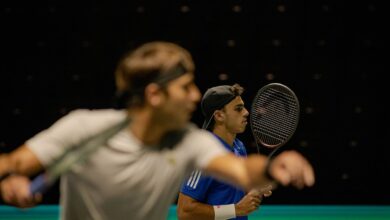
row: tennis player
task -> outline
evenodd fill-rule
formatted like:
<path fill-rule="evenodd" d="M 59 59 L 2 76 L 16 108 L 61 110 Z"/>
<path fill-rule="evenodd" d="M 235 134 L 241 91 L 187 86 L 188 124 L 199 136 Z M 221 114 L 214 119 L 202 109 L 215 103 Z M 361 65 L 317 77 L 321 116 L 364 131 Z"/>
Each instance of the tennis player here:
<path fill-rule="evenodd" d="M 125 103 L 125 110 L 116 110 L 112 109 L 94 110 L 81 109 L 73 111 L 59 120 L 50 127 L 26 141 L 24 145 L 7 155 L 1 155 L 0 176 L 3 176 L 1 183 L 1 196 L 5 202 L 20 207 L 31 207 L 41 200 L 40 195 L 32 195 L 29 191 L 30 183 L 29 176 L 36 174 L 56 162 L 57 158 L 79 146 L 82 141 L 93 136 L 130 116 L 131 120 L 128 127 L 119 132 L 98 149 L 83 163 L 75 163 L 70 170 L 62 175 L 60 186 L 61 219 L 73 220 L 98 219 L 166 219 L 169 207 L 176 197 L 182 182 L 192 171 L 197 168 L 232 184 L 248 189 L 268 183 L 271 177 L 284 185 L 292 185 L 298 187 L 314 185 L 314 172 L 307 160 L 296 152 L 284 152 L 269 163 L 266 157 L 260 156 L 249 157 L 245 160 L 241 160 L 225 149 L 211 133 L 197 128 L 189 123 L 192 114 L 201 95 L 194 81 L 194 63 L 188 51 L 178 45 L 166 42 L 151 42 L 141 46 L 121 59 L 115 72 L 117 89 L 120 96 Z"/>
<path fill-rule="evenodd" d="M 195 170 L 191 175 L 184 183 L 179 194 L 177 212 L 180 219 L 185 219 L 189 220 L 194 219 L 248 219 L 247 215 L 259 208 L 263 195 L 257 190 L 252 190 L 246 193 L 241 189 L 203 174 L 200 170 Z M 224 146 L 228 150 L 237 156 L 245 158 L 247 154 L 245 146 L 236 136 L 244 132 L 247 124 L 247 120 L 249 113 L 245 107 L 241 96 L 244 90 L 239 84 L 231 85 L 223 85 L 209 88 L 204 95 L 201 102 L 201 108 L 205 118 L 203 128 L 212 131 L 215 136 Z M 269 196 L 272 192 L 267 190 L 265 196 Z"/>

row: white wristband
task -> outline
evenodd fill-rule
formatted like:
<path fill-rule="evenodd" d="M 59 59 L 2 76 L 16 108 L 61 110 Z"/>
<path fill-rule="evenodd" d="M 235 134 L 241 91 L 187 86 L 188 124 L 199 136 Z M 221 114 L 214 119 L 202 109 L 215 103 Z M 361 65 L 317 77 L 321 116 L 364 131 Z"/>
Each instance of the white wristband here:
<path fill-rule="evenodd" d="M 224 220 L 234 218 L 236 217 L 235 209 L 235 205 L 233 204 L 229 204 L 227 205 L 219 205 L 213 206 L 214 210 L 215 218 L 213 219 L 218 220 Z"/>

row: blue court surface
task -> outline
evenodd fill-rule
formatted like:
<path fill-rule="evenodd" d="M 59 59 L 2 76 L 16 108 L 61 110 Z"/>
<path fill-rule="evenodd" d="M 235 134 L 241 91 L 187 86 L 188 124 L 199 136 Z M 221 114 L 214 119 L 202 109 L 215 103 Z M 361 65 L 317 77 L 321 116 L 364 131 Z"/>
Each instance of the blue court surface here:
<path fill-rule="evenodd" d="M 276 205 L 263 205 L 259 210 L 251 214 L 249 220 L 283 220 L 294 220 L 303 219 L 307 220 L 311 219 L 322 220 L 328 219 L 337 220 L 390 220 L 390 206 L 353 206 L 315 205 L 311 206 L 303 205 L 292 206 Z M 53 220 L 58 219 L 59 210 L 59 206 L 53 205 L 43 205 L 28 209 L 20 209 L 8 206 L 0 206 L 0 220 L 28 220 L 32 219 L 37 220 Z M 172 206 L 169 211 L 169 215 L 167 219 L 172 220 L 177 219 L 176 214 L 176 206 Z M 132 219 L 130 215 L 128 219 Z"/>

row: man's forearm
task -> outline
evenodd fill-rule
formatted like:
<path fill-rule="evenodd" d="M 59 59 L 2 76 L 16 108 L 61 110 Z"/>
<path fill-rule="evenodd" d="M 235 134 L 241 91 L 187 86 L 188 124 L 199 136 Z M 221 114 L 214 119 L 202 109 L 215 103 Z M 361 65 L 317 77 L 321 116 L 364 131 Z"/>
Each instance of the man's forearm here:
<path fill-rule="evenodd" d="M 10 173 L 10 169 L 9 165 L 10 165 L 9 159 L 9 155 L 7 154 L 0 154 L 0 181 L 6 177 Z"/>
<path fill-rule="evenodd" d="M 178 207 L 178 216 L 180 220 L 195 220 L 199 219 L 210 220 L 214 220 L 214 211 L 213 206 L 207 204 L 199 203 L 192 203 L 190 204 L 182 205 Z"/>
<path fill-rule="evenodd" d="M 265 186 L 270 183 L 270 179 L 266 176 L 268 167 L 267 164 L 268 164 L 268 160 L 265 156 L 255 155 L 250 155 L 245 162 L 246 169 L 248 174 L 250 178 L 250 182 L 251 184 L 250 189 L 257 188 Z"/>
<path fill-rule="evenodd" d="M 179 193 L 177 210 L 178 218 L 180 220 L 196 220 L 200 219 L 205 220 L 214 220 L 214 210 L 213 206 L 208 204 L 202 203 L 189 196 L 182 193 Z"/>
<path fill-rule="evenodd" d="M 0 176 L 7 175 L 11 173 L 15 173 L 28 176 L 33 175 L 43 169 L 42 165 L 38 159 L 32 151 L 27 148 L 28 147 L 24 145 L 9 154 L 4 154 L 0 156 Z"/>

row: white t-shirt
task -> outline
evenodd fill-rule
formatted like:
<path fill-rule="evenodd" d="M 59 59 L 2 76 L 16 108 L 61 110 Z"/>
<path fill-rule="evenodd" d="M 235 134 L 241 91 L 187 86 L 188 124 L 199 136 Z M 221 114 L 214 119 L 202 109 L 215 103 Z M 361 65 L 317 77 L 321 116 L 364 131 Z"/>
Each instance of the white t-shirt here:
<path fill-rule="evenodd" d="M 211 159 L 219 155 L 228 153 L 215 137 L 208 132 L 192 127 L 178 144 L 174 148 L 160 150 L 152 146 L 144 146 L 128 129 L 124 129 L 110 139 L 107 144 L 99 148 L 89 156 L 85 162 L 74 165 L 70 171 L 62 175 L 60 184 L 61 196 L 61 219 L 71 220 L 106 219 L 104 220 L 138 219 L 143 220 L 166 219 L 169 207 L 173 203 L 182 182 L 189 173 L 195 168 L 201 169 L 208 165 Z M 67 150 L 78 143 L 125 119 L 126 112 L 110 109 L 103 110 L 76 110 L 61 119 L 48 129 L 43 131 L 26 142 L 27 146 L 34 152 L 44 166 L 48 166 Z"/>

